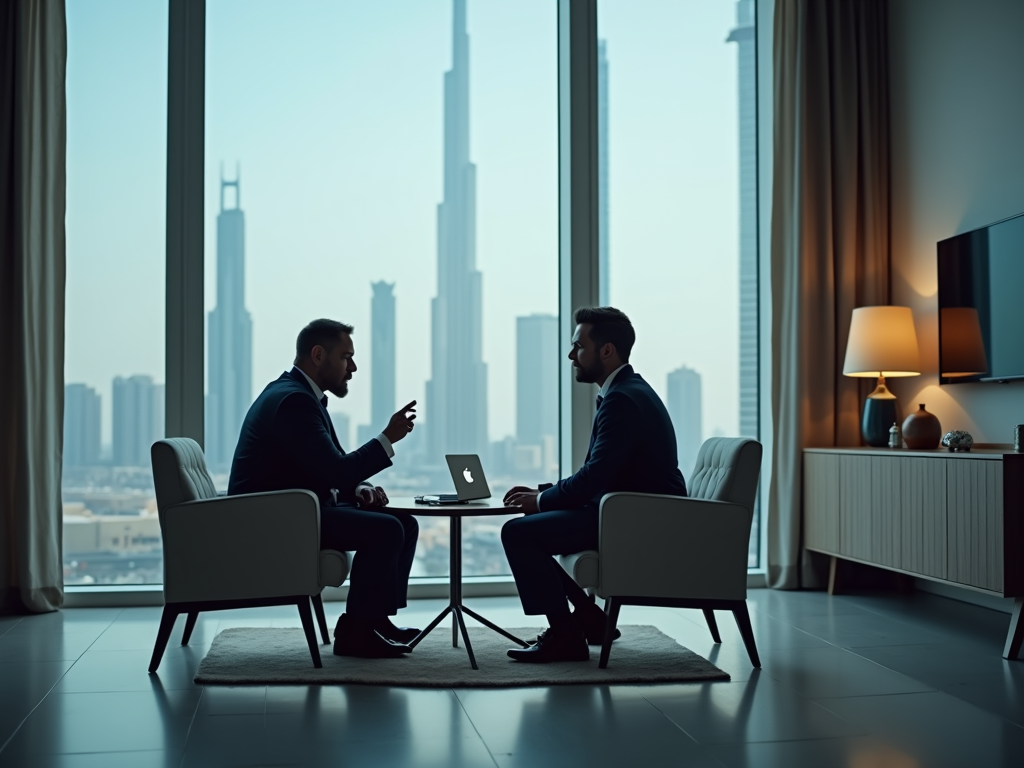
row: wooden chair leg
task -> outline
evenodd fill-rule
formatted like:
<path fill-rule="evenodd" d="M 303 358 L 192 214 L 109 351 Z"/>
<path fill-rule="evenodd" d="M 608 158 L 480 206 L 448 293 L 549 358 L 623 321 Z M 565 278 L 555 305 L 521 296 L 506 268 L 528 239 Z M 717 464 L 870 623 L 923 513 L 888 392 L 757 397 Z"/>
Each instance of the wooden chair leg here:
<path fill-rule="evenodd" d="M 313 609 L 320 631 L 322 640 L 325 645 L 331 643 L 328 625 L 326 619 L 321 594 L 317 594 L 310 597 L 312 603 Z"/>
<path fill-rule="evenodd" d="M 752 666 L 759 669 L 761 665 L 757 651 L 753 632 L 746 603 L 744 601 L 735 608 L 733 608 L 733 613 L 751 662 Z"/>
<path fill-rule="evenodd" d="M 1024 598 L 1017 597 L 1011 615 L 1011 619 L 1003 652 L 1003 658 L 1010 660 L 1018 658 L 1024 641 Z"/>
<path fill-rule="evenodd" d="M 618 617 L 621 606 L 619 598 L 611 597 L 606 600 L 606 606 L 608 618 L 599 664 L 599 668 L 603 669 L 607 668 Z"/>
<path fill-rule="evenodd" d="M 305 635 L 312 659 L 315 668 L 322 668 L 322 664 L 314 626 L 312 613 L 310 607 L 310 602 L 308 596 L 302 596 L 296 600 L 297 605 Z"/>
<path fill-rule="evenodd" d="M 177 608 L 165 605 L 163 611 L 155 645 L 149 668 L 149 673 L 155 673 L 160 663 L 168 642 L 172 630 L 178 614 Z"/>
<path fill-rule="evenodd" d="M 712 609 L 703 609 L 703 613 L 712 636 L 714 643 L 719 644 L 722 642 L 717 623 L 716 618 Z"/>
<path fill-rule="evenodd" d="M 187 646 L 198 618 L 199 613 L 197 610 L 188 612 L 184 629 L 181 643 L 183 646 Z"/>

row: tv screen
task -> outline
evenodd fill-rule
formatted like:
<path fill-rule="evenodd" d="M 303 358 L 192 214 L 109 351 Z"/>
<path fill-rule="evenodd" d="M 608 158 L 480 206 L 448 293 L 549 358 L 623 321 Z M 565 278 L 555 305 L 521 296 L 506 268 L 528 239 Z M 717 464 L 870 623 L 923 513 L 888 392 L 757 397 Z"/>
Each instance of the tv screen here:
<path fill-rule="evenodd" d="M 1024 378 L 1024 213 L 1017 216 L 938 242 L 939 350 L 940 384 L 977 381 L 1006 381 Z"/>

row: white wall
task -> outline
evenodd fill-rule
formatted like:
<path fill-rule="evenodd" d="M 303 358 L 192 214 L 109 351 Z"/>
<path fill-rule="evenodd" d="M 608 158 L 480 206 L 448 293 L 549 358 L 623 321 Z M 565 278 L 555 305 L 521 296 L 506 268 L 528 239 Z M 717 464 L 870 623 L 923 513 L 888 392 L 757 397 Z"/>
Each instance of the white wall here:
<path fill-rule="evenodd" d="M 921 401 L 940 419 L 943 429 L 968 429 L 977 442 L 1011 443 L 1013 424 L 1024 423 L 1024 383 L 938 385 L 936 241 L 1024 211 L 1024 2 L 1020 0 L 889 0 L 892 121 L 892 249 L 893 303 L 912 307 L 916 319 L 924 376 L 890 381 L 905 414 Z M 1024 289 L 1021 285 L 1022 307 L 1024 313 Z"/>

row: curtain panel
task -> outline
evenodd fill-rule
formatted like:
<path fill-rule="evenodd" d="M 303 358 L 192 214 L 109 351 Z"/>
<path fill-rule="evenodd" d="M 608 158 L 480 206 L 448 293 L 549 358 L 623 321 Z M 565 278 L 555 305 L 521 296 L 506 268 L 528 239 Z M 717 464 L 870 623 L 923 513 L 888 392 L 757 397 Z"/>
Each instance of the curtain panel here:
<path fill-rule="evenodd" d="M 860 381 L 841 376 L 852 311 L 859 306 L 890 303 L 890 166 L 887 13 L 885 0 L 776 0 L 774 24 L 774 130 L 771 240 L 773 468 L 768 504 L 768 585 L 777 588 L 817 587 L 821 583 L 802 544 L 802 448 L 860 445 L 859 414 L 863 396 Z"/>
<path fill-rule="evenodd" d="M 64 0 L 6 0 L 0 4 L 0 360 L 4 361 L 0 384 L 0 610 L 44 611 L 57 609 L 63 601 L 61 475 L 64 384 L 65 211 L 66 103 L 65 98 L 66 36 Z"/>

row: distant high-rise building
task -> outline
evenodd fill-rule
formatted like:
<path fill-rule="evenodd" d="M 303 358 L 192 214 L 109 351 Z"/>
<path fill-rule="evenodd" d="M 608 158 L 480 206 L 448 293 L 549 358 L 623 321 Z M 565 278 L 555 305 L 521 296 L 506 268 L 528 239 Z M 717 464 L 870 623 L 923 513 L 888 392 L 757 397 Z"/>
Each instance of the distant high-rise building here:
<path fill-rule="evenodd" d="M 115 466 L 144 467 L 150 466 L 150 450 L 153 443 L 164 435 L 164 385 L 154 384 L 152 376 L 136 375 L 127 378 L 117 377 L 113 380 L 112 395 L 113 450 L 112 457 Z"/>
<path fill-rule="evenodd" d="M 100 462 L 101 440 L 101 399 L 96 390 L 82 383 L 72 383 L 65 386 L 63 463 L 68 467 L 96 465 Z"/>
<path fill-rule="evenodd" d="M 667 409 L 672 420 L 676 436 L 679 465 L 684 477 L 688 478 L 696 463 L 697 455 L 703 439 L 702 412 L 702 390 L 701 375 L 693 369 L 684 366 L 668 374 L 667 385 Z"/>
<path fill-rule="evenodd" d="M 371 306 L 371 419 L 370 424 L 378 430 L 383 430 L 396 408 L 396 313 L 395 298 L 393 292 L 394 284 L 381 281 L 372 283 L 373 295 Z"/>
<path fill-rule="evenodd" d="M 482 276 L 476 267 L 476 168 L 469 158 L 469 38 L 466 32 L 466 0 L 453 0 L 453 67 L 444 75 L 444 127 L 443 200 L 437 210 L 438 241 L 437 294 L 431 305 L 432 338 L 431 357 L 431 377 L 426 386 L 425 424 L 428 429 L 429 454 L 436 458 L 448 453 L 484 453 L 488 448 L 487 369 L 482 357 Z"/>
<path fill-rule="evenodd" d="M 516 419 L 516 441 L 521 445 L 543 447 L 545 437 L 554 437 L 558 435 L 559 399 L 559 366 L 561 362 L 558 340 L 558 317 L 551 315 L 536 314 L 517 318 Z"/>
<path fill-rule="evenodd" d="M 738 47 L 739 187 L 739 436 L 757 437 L 759 433 L 758 324 L 757 172 L 756 73 L 756 50 L 754 0 L 739 0 L 736 5 L 737 25 L 728 36 L 727 42 L 736 42 Z"/>
<path fill-rule="evenodd" d="M 336 434 L 343 449 L 347 451 L 350 451 L 359 446 L 354 446 L 350 443 L 351 437 L 351 421 L 349 416 L 342 412 L 329 412 Z"/>
<path fill-rule="evenodd" d="M 232 181 L 221 180 L 220 209 L 217 219 L 217 259 L 216 306 L 209 314 L 208 329 L 208 388 L 205 443 L 205 453 L 208 464 L 216 470 L 224 470 L 230 466 L 242 423 L 252 399 L 252 320 L 245 306 L 245 263 L 244 214 L 240 207 L 240 178 Z M 225 188 L 235 188 L 234 208 L 225 208 Z"/>
<path fill-rule="evenodd" d="M 608 192 L 609 155 L 608 150 L 608 64 L 606 54 L 606 41 L 600 40 L 598 44 L 597 83 L 598 155 L 599 255 L 599 300 L 601 306 L 610 306 L 609 215 Z"/>

